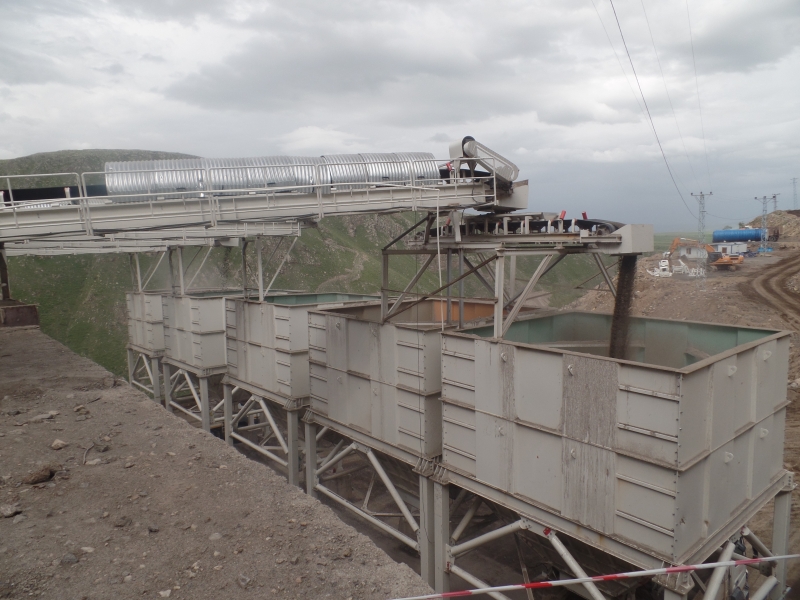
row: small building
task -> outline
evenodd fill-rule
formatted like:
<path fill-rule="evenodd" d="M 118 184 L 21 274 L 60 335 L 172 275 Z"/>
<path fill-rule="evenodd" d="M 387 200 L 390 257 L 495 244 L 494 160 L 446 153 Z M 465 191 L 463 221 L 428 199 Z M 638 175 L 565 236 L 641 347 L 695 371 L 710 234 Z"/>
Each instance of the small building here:
<path fill-rule="evenodd" d="M 716 252 L 719 252 L 723 254 L 734 255 L 743 254 L 748 251 L 747 242 L 721 242 L 719 243 L 712 244 Z"/>

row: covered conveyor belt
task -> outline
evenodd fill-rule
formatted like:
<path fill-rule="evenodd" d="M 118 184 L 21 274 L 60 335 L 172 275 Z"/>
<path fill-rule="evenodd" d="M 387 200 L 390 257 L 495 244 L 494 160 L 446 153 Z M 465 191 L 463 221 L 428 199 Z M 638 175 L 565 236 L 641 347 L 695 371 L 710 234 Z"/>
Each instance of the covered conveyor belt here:
<path fill-rule="evenodd" d="M 12 185 L 26 179 L 27 188 L 37 178 L 50 182 L 53 175 L 3 177 L 7 189 L 0 210 L 0 242 L 15 242 L 59 236 L 102 236 L 137 231 L 233 226 L 238 224 L 313 219 L 329 214 L 373 214 L 413 210 L 448 210 L 468 208 L 503 212 L 527 208 L 527 182 L 509 183 L 508 177 L 519 173 L 513 164 L 475 142 L 468 146 L 474 154 L 480 150 L 480 165 L 488 170 L 461 169 L 461 161 L 450 158 L 439 160 L 426 153 L 331 155 L 320 157 L 266 157 L 247 159 L 188 159 L 107 164 L 104 173 L 59 174 L 76 178 L 79 197 L 70 197 L 73 190 L 55 199 L 15 200 Z M 107 194 L 89 196 L 85 191 L 103 185 Z"/>

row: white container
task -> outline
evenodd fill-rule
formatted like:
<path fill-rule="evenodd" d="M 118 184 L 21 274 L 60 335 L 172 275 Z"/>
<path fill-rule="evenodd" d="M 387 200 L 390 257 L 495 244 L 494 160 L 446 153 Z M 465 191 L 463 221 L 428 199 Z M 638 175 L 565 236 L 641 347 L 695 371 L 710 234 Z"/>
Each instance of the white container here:
<path fill-rule="evenodd" d="M 442 334 L 443 465 L 459 484 L 537 518 L 553 518 L 549 522 L 590 543 L 597 542 L 592 530 L 674 564 L 706 556 L 784 485 L 783 453 L 790 332 L 641 318 L 631 319 L 629 361 L 607 358 L 611 315 L 568 312 L 524 319 L 513 324 L 504 341 L 491 338 L 491 327 Z"/>

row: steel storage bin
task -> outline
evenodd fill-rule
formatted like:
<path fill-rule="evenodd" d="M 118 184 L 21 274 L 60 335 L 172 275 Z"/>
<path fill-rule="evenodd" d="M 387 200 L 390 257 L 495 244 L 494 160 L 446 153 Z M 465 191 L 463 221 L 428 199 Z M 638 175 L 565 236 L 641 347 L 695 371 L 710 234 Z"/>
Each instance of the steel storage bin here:
<path fill-rule="evenodd" d="M 443 466 L 463 485 L 499 492 L 536 517 L 592 543 L 595 531 L 668 562 L 677 563 L 708 555 L 730 531 L 772 497 L 787 475 L 782 463 L 790 332 L 631 317 L 628 361 L 606 358 L 612 316 L 593 313 L 565 312 L 515 321 L 504 340 L 493 339 L 491 327 L 442 333 Z"/>
<path fill-rule="evenodd" d="M 198 370 L 224 369 L 226 364 L 225 357 L 225 295 L 237 295 L 234 291 L 222 292 L 200 295 L 184 296 L 164 295 L 162 304 L 164 320 L 165 358 Z"/>
<path fill-rule="evenodd" d="M 161 293 L 145 292 L 126 292 L 126 298 L 128 325 L 129 343 L 134 347 L 148 353 L 153 357 L 163 353 L 165 349 L 164 327 L 162 305 L 162 297 Z"/>
<path fill-rule="evenodd" d="M 374 300 L 375 296 L 337 293 L 301 294 L 270 295 L 262 301 L 228 298 L 225 305 L 227 358 L 227 372 L 228 376 L 253 388 L 289 399 L 306 399 L 309 393 L 308 341 L 308 311 L 323 305 L 339 306 L 348 302 Z"/>
<path fill-rule="evenodd" d="M 441 318 L 445 308 L 445 302 L 428 300 L 384 323 L 380 324 L 380 304 L 369 304 L 309 312 L 309 350 L 311 411 L 354 431 L 415 456 L 432 458 L 441 454 L 440 352 Z M 465 313 L 477 316 L 491 316 L 493 308 L 492 302 L 465 302 Z"/>

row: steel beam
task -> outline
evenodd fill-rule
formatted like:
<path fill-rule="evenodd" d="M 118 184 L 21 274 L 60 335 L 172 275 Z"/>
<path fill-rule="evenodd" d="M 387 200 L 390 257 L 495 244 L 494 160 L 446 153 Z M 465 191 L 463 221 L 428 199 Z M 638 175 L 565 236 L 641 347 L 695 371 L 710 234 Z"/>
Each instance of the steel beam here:
<path fill-rule="evenodd" d="M 449 486 L 435 481 L 433 484 L 434 532 L 435 557 L 434 562 L 434 590 L 438 593 L 445 593 L 450 591 L 450 562 L 447 551 L 450 534 Z"/>
<path fill-rule="evenodd" d="M 557 536 L 552 530 L 548 530 L 546 536 L 561 557 L 570 569 L 576 578 L 587 578 L 586 572 L 581 568 L 579 564 L 569 552 Z M 599 590 L 593 582 L 585 582 L 583 585 L 593 600 L 607 600 L 603 594 Z"/>
<path fill-rule="evenodd" d="M 703 600 L 716 600 L 724 576 L 729 568 L 720 566 L 714 569 L 706 586 L 706 590 L 703 596 Z M 716 562 L 725 562 L 730 560 L 736 545 L 732 541 L 728 541 L 725 547 Z"/>
<path fill-rule="evenodd" d="M 420 554 L 420 574 L 422 578 L 432 588 L 436 586 L 435 569 L 436 550 L 435 545 L 435 515 L 434 482 L 429 478 L 419 474 L 419 490 L 420 494 L 419 501 L 420 508 L 419 521 L 419 529 L 417 536 Z"/>
<path fill-rule="evenodd" d="M 773 556 L 788 554 L 791 518 L 792 492 L 794 485 L 793 480 L 790 479 L 789 484 L 776 495 L 774 503 L 772 549 Z M 770 593 L 770 600 L 778 600 L 784 596 L 787 585 L 787 566 L 786 561 L 778 561 L 775 566 L 774 574 L 777 580 L 777 584 Z"/>
<path fill-rule="evenodd" d="M 305 464 L 306 486 L 306 493 L 312 497 L 316 498 L 317 475 L 316 471 L 317 461 L 317 447 L 316 426 L 314 423 L 304 422 L 305 436 Z"/>

